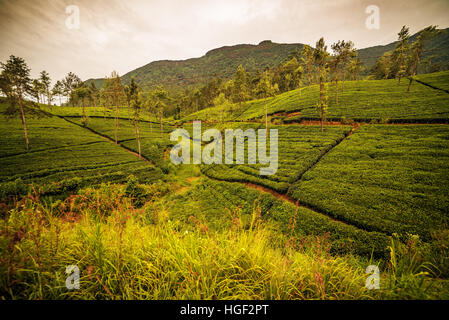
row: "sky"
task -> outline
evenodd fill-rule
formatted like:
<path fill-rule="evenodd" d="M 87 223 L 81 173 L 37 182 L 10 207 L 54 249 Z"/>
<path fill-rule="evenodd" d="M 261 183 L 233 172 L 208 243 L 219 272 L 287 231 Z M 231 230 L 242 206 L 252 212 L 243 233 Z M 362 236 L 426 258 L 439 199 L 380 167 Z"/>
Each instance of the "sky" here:
<path fill-rule="evenodd" d="M 31 77 L 37 77 L 40 71 L 45 70 L 49 72 L 53 82 L 64 77 L 69 71 L 74 72 L 84 80 L 108 76 L 114 69 L 121 75 L 156 60 L 179 60 L 203 56 L 209 50 L 227 45 L 245 44 L 257 44 L 265 39 L 280 43 L 305 43 L 313 46 L 320 37 L 324 37 L 328 45 L 339 40 L 352 40 L 358 49 L 376 45 L 383 45 L 396 40 L 398 32 L 403 25 L 409 26 L 412 34 L 429 25 L 438 25 L 440 29 L 449 27 L 449 0 L 217 0 L 11 0 L 0 0 L 0 61 L 6 61 L 11 54 L 24 58 L 32 70 Z M 372 5 L 379 7 L 378 29 L 368 28 L 365 21 L 374 13 L 365 11 Z M 77 7 L 79 15 L 72 9 L 73 5 Z"/>

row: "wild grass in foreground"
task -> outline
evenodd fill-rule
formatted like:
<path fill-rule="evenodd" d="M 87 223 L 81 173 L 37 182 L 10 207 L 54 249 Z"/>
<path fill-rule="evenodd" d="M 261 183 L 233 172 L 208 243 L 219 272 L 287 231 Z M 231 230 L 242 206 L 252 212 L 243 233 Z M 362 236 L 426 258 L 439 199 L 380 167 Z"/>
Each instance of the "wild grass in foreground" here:
<path fill-rule="evenodd" d="M 0 297 L 4 299 L 353 299 L 390 298 L 447 298 L 447 286 L 432 279 L 413 247 L 394 241 L 391 250 L 391 260 L 381 272 L 381 290 L 365 289 L 366 265 L 380 263 L 349 255 L 339 256 L 330 254 L 326 237 L 306 237 L 299 239 L 281 237 L 260 220 L 260 211 L 256 206 L 253 210 L 249 227 L 242 228 L 239 219 L 231 216 L 233 223 L 229 229 L 219 231 L 209 230 L 206 221 L 190 220 L 193 229 L 171 220 L 169 212 L 155 209 L 155 201 L 163 196 L 157 187 L 128 185 L 104 185 L 98 189 L 88 188 L 64 200 L 44 205 L 37 194 L 31 194 L 19 201 L 0 221 Z M 80 289 L 68 290 L 65 285 L 66 275 L 65 270 L 68 265 L 78 265 L 81 274 Z M 138 189 L 145 202 L 140 208 L 133 207 Z"/>

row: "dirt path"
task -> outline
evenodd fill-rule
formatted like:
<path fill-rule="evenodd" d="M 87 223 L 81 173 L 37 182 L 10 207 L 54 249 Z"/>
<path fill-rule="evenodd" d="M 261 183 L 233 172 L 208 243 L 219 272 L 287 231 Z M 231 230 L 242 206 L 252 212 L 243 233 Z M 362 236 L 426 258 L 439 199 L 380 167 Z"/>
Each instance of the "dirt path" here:
<path fill-rule="evenodd" d="M 243 184 L 247 186 L 248 188 L 255 189 L 261 192 L 268 193 L 272 195 L 278 199 L 283 200 L 289 202 L 298 207 L 300 207 L 305 208 L 314 212 L 318 214 L 323 215 L 329 218 L 334 221 L 342 223 L 346 225 L 350 225 L 347 222 L 340 220 L 318 211 L 312 207 L 308 206 L 299 200 L 296 200 L 286 194 L 282 194 L 270 189 L 263 186 L 247 182 L 243 183 Z"/>

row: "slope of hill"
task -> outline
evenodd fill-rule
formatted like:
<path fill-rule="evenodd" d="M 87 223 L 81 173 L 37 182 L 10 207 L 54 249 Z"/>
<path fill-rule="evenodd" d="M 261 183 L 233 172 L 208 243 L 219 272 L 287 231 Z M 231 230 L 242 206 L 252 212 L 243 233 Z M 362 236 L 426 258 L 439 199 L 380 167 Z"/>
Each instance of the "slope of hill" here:
<path fill-rule="evenodd" d="M 400 86 L 394 78 L 387 80 L 362 80 L 345 82 L 345 90 L 342 94 L 340 86 L 338 105 L 335 100 L 335 84 L 329 84 L 329 103 L 327 119 L 332 120 L 339 120 L 343 118 L 364 122 L 373 120 L 380 121 L 403 122 L 447 122 L 449 118 L 449 110 L 448 106 L 449 96 L 446 92 L 434 89 L 416 82 L 411 86 L 411 91 L 407 92 L 408 81 L 402 81 Z M 266 104 L 269 115 L 274 115 L 285 122 L 298 122 L 302 120 L 320 120 L 316 107 L 319 97 L 319 90 L 317 85 L 301 88 L 301 94 L 298 89 L 286 92 L 269 99 L 259 99 L 246 102 L 241 108 L 234 106 L 224 111 L 224 120 L 250 120 L 264 117 Z M 449 87 L 449 71 L 419 75 L 420 80 L 435 87 L 444 89 Z M 199 120 L 221 119 L 221 109 L 213 107 L 190 114 L 183 118 L 184 121 Z"/>
<path fill-rule="evenodd" d="M 287 58 L 289 54 L 296 49 L 301 50 L 303 44 L 298 43 L 288 44 L 279 44 L 266 40 L 257 45 L 243 44 L 232 46 L 227 46 L 211 50 L 202 57 L 176 61 L 165 60 L 155 61 L 125 74 L 122 78 L 126 84 L 130 81 L 132 75 L 143 88 L 150 88 L 159 84 L 169 89 L 175 90 L 181 88 L 198 86 L 214 76 L 229 79 L 241 63 L 247 71 L 263 70 L 267 66 L 275 66 Z M 443 30 L 441 34 L 427 43 L 424 58 L 434 55 L 432 62 L 439 62 L 446 70 L 449 66 L 449 28 Z M 384 52 L 394 49 L 396 42 L 390 44 L 371 47 L 358 50 L 359 55 L 367 70 L 373 66 L 375 62 Z M 97 88 L 101 88 L 104 79 L 91 79 L 87 82 L 94 82 Z M 416 35 L 411 36 L 411 40 L 415 39 Z"/>
<path fill-rule="evenodd" d="M 203 83 L 214 76 L 227 79 L 231 77 L 239 65 L 242 64 L 246 70 L 252 72 L 258 70 L 262 70 L 267 66 L 272 67 L 277 65 L 288 57 L 289 53 L 297 49 L 301 50 L 303 44 L 278 44 L 267 40 L 262 42 L 257 45 L 245 44 L 241 44 L 233 46 L 226 46 L 211 50 L 202 57 L 176 61 L 165 60 L 152 62 L 135 70 L 129 72 L 121 77 L 126 84 L 133 75 L 136 81 L 145 88 L 149 88 L 160 84 L 169 89 L 175 89 L 198 85 Z M 103 79 L 91 79 L 87 81 L 93 81 L 97 87 L 101 87 L 103 83 Z"/>

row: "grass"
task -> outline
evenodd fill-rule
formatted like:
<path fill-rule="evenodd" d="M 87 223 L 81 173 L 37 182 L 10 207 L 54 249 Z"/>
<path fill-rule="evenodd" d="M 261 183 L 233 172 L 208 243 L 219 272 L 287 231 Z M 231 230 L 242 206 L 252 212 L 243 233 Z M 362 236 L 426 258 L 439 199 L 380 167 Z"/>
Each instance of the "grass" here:
<path fill-rule="evenodd" d="M 429 240 L 431 231 L 448 225 L 447 214 L 449 190 L 449 128 L 443 125 L 413 125 L 409 126 L 373 125 L 359 127 L 354 133 L 330 152 L 313 168 L 304 175 L 301 179 L 288 190 L 293 197 L 301 199 L 311 206 L 334 217 L 348 222 L 366 230 L 374 230 L 389 233 L 412 233 Z"/>
<path fill-rule="evenodd" d="M 49 107 L 46 105 L 41 105 L 42 109 L 52 114 L 64 117 L 83 117 L 83 108 L 78 106 L 74 107 L 70 106 L 55 106 Z M 115 106 L 109 106 L 105 108 L 99 107 L 86 106 L 85 110 L 86 116 L 94 118 L 115 118 Z M 118 109 L 118 118 L 125 120 L 133 119 L 133 111 L 131 108 L 129 115 L 127 106 L 120 106 Z M 159 123 L 159 119 L 154 116 L 144 112 L 140 112 L 141 114 L 141 119 L 144 121 L 149 121 Z M 165 118 L 162 122 L 166 122 Z"/>
<path fill-rule="evenodd" d="M 140 160 L 135 156 L 116 146 L 97 135 L 57 117 L 28 118 L 28 126 L 31 151 L 26 151 L 21 123 L 18 119 L 6 119 L 2 117 L 0 121 L 2 122 L 0 144 L 0 165 L 2 169 L 0 173 L 0 197 L 7 196 L 9 191 L 15 194 L 15 188 L 22 192 L 29 188 L 21 186 L 24 184 L 37 183 L 45 186 L 49 193 L 61 191 L 75 190 L 82 185 L 94 184 L 109 181 L 124 181 L 131 173 L 143 180 L 151 182 L 162 178 L 162 173 L 159 169 Z"/>
<path fill-rule="evenodd" d="M 189 231 L 164 212 L 154 210 L 150 215 L 145 214 L 145 208 L 137 209 L 132 206 L 132 199 L 126 195 L 127 186 L 103 185 L 99 188 L 88 188 L 62 202 L 49 206 L 43 205 L 36 194 L 31 194 L 20 201 L 1 222 L 0 245 L 2 261 L 0 265 L 0 294 L 1 298 L 14 299 L 337 299 L 422 298 L 447 297 L 447 289 L 441 281 L 435 280 L 418 265 L 413 266 L 406 258 L 407 249 L 399 244 L 392 244 L 392 264 L 384 267 L 381 282 L 381 290 L 368 291 L 365 287 L 365 265 L 377 262 L 364 260 L 351 255 L 337 256 L 331 254 L 326 237 L 305 237 L 298 239 L 301 246 L 293 246 L 291 242 L 283 240 L 260 220 L 257 208 L 253 211 L 250 228 L 239 228 L 238 217 L 234 221 L 234 227 L 220 231 L 209 230 L 204 225 L 193 220 L 194 230 Z M 80 290 L 68 290 L 65 286 L 67 265 L 77 265 L 80 271 Z"/>
<path fill-rule="evenodd" d="M 447 122 L 449 118 L 449 111 L 448 107 L 449 96 L 444 92 L 435 90 L 418 83 L 413 84 L 410 92 L 407 92 L 408 80 L 403 80 L 399 86 L 396 79 L 389 80 L 368 80 L 346 81 L 344 92 L 339 91 L 339 101 L 336 105 L 335 96 L 335 84 L 329 84 L 329 102 L 327 118 L 333 120 L 340 120 L 342 117 L 359 121 L 369 121 L 373 120 L 380 121 L 417 122 L 425 121 L 430 122 Z M 241 109 L 234 105 L 232 113 L 229 109 L 225 119 L 244 120 L 263 118 L 266 104 L 270 115 L 280 114 L 281 119 L 287 122 L 306 120 L 312 119 L 316 121 L 319 117 L 316 107 L 319 99 L 318 85 L 311 86 L 286 92 L 272 98 L 255 100 L 247 102 Z M 449 71 L 432 74 L 419 75 L 418 79 L 444 89 L 449 86 Z M 214 112 L 213 107 L 187 116 L 185 120 L 201 119 L 206 120 L 208 115 Z M 297 115 L 287 116 L 283 114 L 292 112 L 301 112 Z"/>
<path fill-rule="evenodd" d="M 186 191 L 180 194 L 176 193 L 168 198 L 168 206 L 164 209 L 172 212 L 173 220 L 183 222 L 187 224 L 192 217 L 201 222 L 207 221 L 207 225 L 214 230 L 223 230 L 231 228 L 233 224 L 232 218 L 239 218 L 242 228 L 246 229 L 250 227 L 253 209 L 257 207 L 263 220 L 271 223 L 277 232 L 287 237 L 293 234 L 297 237 L 303 237 L 313 235 L 328 236 L 330 250 L 334 253 L 350 253 L 362 256 L 369 256 L 373 254 L 378 257 L 386 257 L 389 240 L 384 234 L 373 232 L 368 232 L 332 219 L 324 215 L 277 198 L 271 194 L 248 188 L 244 185 L 239 183 L 221 182 L 203 178 L 197 182 Z"/>
<path fill-rule="evenodd" d="M 165 121 L 162 137 L 157 124 L 141 123 L 142 154 L 152 165 L 127 151 L 138 151 L 133 125 L 127 118 L 127 108 L 120 108 L 118 146 L 106 139 L 114 140 L 114 113 L 109 112 L 104 120 L 102 108 L 87 108 L 88 120 L 84 129 L 80 108 L 54 107 L 47 110 L 67 117 L 67 121 L 59 117 L 28 118 L 31 151 L 26 152 L 21 121 L 0 119 L 0 298 L 9 299 L 449 299 L 449 233 L 448 224 L 449 130 L 446 125 L 362 125 L 349 134 L 352 126 L 327 125 L 323 134 L 317 125 L 279 124 L 317 118 L 315 105 L 319 95 L 315 86 L 282 94 L 267 101 L 273 123 L 270 128 L 279 130 L 279 168 L 274 176 L 259 176 L 258 165 L 173 166 L 168 159 L 168 150 L 173 144 L 167 135 L 175 128 Z M 405 92 L 408 81 L 381 80 L 377 81 L 347 81 L 338 106 L 334 104 L 332 84 L 330 88 L 329 118 L 349 122 L 353 120 L 379 122 L 436 122 L 448 120 L 448 94 L 414 82 L 410 94 Z M 257 100 L 226 111 L 224 124 L 203 122 L 203 130 L 214 127 L 222 131 L 228 128 L 263 128 L 264 100 Z M 365 289 L 365 268 L 373 263 L 381 269 L 381 290 Z M 65 268 L 73 263 L 81 270 L 81 290 L 67 290 Z M 416 77 L 436 87 L 447 89 L 448 71 Z M 220 109 L 210 109 L 188 116 L 184 120 L 200 118 L 220 120 Z M 192 133 L 192 125 L 186 122 L 183 127 Z"/>
<path fill-rule="evenodd" d="M 282 193 L 286 192 L 291 183 L 295 182 L 299 177 L 317 161 L 320 157 L 348 134 L 351 128 L 350 126 L 328 126 L 323 134 L 318 126 L 303 126 L 293 125 L 291 126 L 270 126 L 270 129 L 274 129 L 278 130 L 278 148 L 279 152 L 278 159 L 279 166 L 276 174 L 268 176 L 260 176 L 259 169 L 266 166 L 258 163 L 253 165 L 209 165 L 203 167 L 203 171 L 207 176 L 221 180 L 256 183 Z M 269 150 L 269 139 L 267 139 L 267 150 Z M 247 154 L 247 145 L 245 145 L 245 154 Z M 248 127 L 242 126 L 243 131 Z M 259 127 L 253 124 L 252 127 Z"/>

